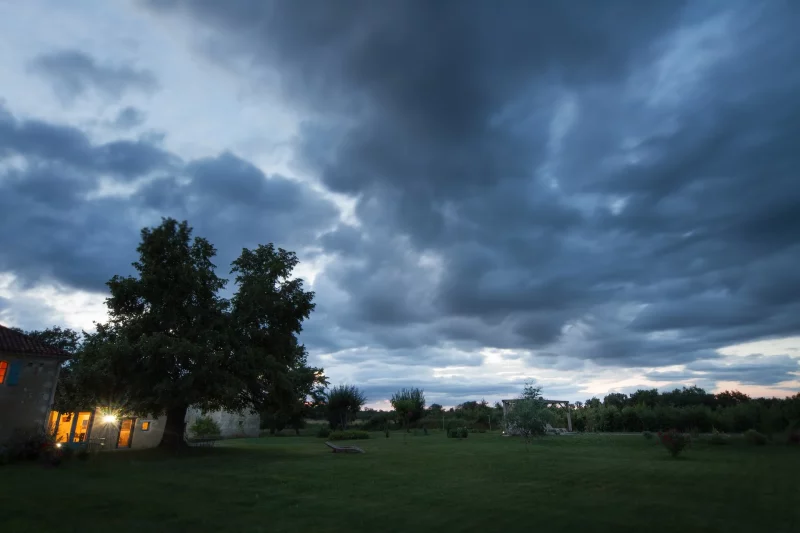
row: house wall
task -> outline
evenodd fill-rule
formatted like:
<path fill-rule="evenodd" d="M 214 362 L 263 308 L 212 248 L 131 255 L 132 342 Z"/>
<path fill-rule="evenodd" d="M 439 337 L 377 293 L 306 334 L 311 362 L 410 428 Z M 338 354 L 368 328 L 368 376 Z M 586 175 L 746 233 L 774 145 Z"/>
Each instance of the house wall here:
<path fill-rule="evenodd" d="M 187 412 L 186 421 L 187 432 L 191 433 L 189 430 L 194 422 L 201 416 L 209 416 L 219 424 L 222 438 L 253 437 L 258 437 L 260 430 L 260 415 L 257 413 L 245 411 L 241 414 L 224 411 L 219 411 L 204 413 L 198 408 L 190 407 Z"/>
<path fill-rule="evenodd" d="M 44 428 L 52 403 L 60 366 L 59 360 L 51 358 L 0 353 L 0 360 L 7 361 L 9 365 L 18 360 L 22 364 L 17 384 L 10 386 L 8 376 L 0 386 L 0 442 L 6 441 L 16 429 Z"/>
<path fill-rule="evenodd" d="M 161 417 L 142 417 L 136 418 L 131 442 L 130 449 L 144 449 L 157 447 L 159 444 L 163 435 L 166 419 L 165 415 Z M 101 410 L 97 409 L 91 426 L 90 439 L 104 439 L 102 450 L 106 451 L 117 449 L 117 445 L 119 434 L 120 420 L 112 423 L 103 421 L 103 414 Z M 142 426 L 145 422 L 149 422 L 149 428 L 145 431 Z"/>

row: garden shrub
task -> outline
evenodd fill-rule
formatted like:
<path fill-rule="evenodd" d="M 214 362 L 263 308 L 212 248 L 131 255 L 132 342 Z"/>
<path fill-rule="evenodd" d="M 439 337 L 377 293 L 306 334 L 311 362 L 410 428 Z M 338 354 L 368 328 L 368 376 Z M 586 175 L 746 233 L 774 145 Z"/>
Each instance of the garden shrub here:
<path fill-rule="evenodd" d="M 331 431 L 329 427 L 323 425 L 322 424 L 317 431 L 316 436 L 319 438 L 327 438 L 331 435 Z"/>
<path fill-rule="evenodd" d="M 755 445 L 765 445 L 767 442 L 767 437 L 763 434 L 759 432 L 754 429 L 748 429 L 744 434 L 745 440 L 749 443 Z"/>
<path fill-rule="evenodd" d="M 442 418 L 429 416 L 422 419 L 416 422 L 416 427 L 424 429 L 432 430 L 437 429 L 442 429 Z"/>
<path fill-rule="evenodd" d="M 730 443 L 730 439 L 728 435 L 719 431 L 714 427 L 710 441 L 712 445 L 724 445 Z"/>
<path fill-rule="evenodd" d="M 648 431 L 644 431 L 642 434 L 644 438 L 648 440 L 652 440 L 654 436 L 652 432 Z"/>
<path fill-rule="evenodd" d="M 787 443 L 791 445 L 800 445 L 800 420 L 789 423 L 788 426 Z M 800 406 L 800 402 L 798 402 L 799 407 Z"/>
<path fill-rule="evenodd" d="M 659 432 L 658 435 L 660 441 L 670 454 L 674 458 L 678 457 L 682 451 L 690 445 L 691 441 L 691 437 L 674 429 L 664 432 Z"/>
<path fill-rule="evenodd" d="M 76 456 L 78 460 L 84 461 L 89 459 L 90 455 L 90 453 L 87 447 L 82 447 L 77 451 Z"/>
<path fill-rule="evenodd" d="M 446 427 L 448 431 L 462 427 L 466 428 L 470 427 L 466 420 L 458 418 L 453 418 L 455 419 L 450 419 L 446 421 Z"/>
<path fill-rule="evenodd" d="M 196 437 L 202 438 L 219 436 L 221 433 L 221 429 L 217 422 L 212 418 L 208 416 L 202 416 L 197 418 L 190 428 L 190 432 Z"/>
<path fill-rule="evenodd" d="M 458 427 L 460 428 L 455 428 L 448 430 L 447 435 L 450 438 L 456 438 L 460 439 L 467 438 L 469 434 L 468 428 L 464 427 Z"/>
<path fill-rule="evenodd" d="M 370 435 L 367 431 L 355 430 L 338 430 L 330 433 L 329 440 L 356 440 L 369 439 Z"/>
<path fill-rule="evenodd" d="M 363 430 L 370 431 L 385 431 L 387 427 L 391 425 L 391 420 L 388 414 L 381 413 L 372 416 L 364 422 L 362 426 Z"/>
<path fill-rule="evenodd" d="M 72 459 L 76 454 L 76 449 L 70 446 L 63 446 L 58 448 L 61 458 L 66 461 Z"/>
<path fill-rule="evenodd" d="M 54 438 L 50 435 L 40 428 L 31 428 L 29 429 L 18 429 L 14 431 L 4 446 L 6 455 L 9 462 L 17 460 L 32 460 L 47 459 L 51 456 L 60 454 L 55 446 Z"/>

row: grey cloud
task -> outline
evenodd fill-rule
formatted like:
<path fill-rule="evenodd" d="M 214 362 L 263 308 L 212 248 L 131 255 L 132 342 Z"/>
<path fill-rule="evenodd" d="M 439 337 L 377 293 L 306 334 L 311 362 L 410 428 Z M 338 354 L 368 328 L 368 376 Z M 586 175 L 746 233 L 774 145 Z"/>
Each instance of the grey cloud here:
<path fill-rule="evenodd" d="M 301 184 L 279 176 L 268 177 L 251 164 L 229 153 L 185 163 L 178 157 L 145 140 L 93 144 L 82 131 L 39 121 L 19 121 L 6 111 L 0 110 L 0 212 L 4 213 L 5 228 L 0 237 L 0 272 L 12 272 L 24 286 L 50 279 L 71 287 L 99 291 L 111 276 L 130 272 L 141 225 L 158 222 L 161 215 L 188 219 L 198 235 L 205 236 L 218 247 L 221 275 L 228 276 L 228 264 L 244 248 L 270 241 L 296 251 L 313 242 L 315 235 L 333 224 L 338 214 L 337 208 Z M 132 194 L 99 194 L 100 177 L 134 185 Z M 10 156 L 15 156 L 22 164 L 14 164 Z"/>
<path fill-rule="evenodd" d="M 787 356 L 766 356 L 755 354 L 743 357 L 737 357 L 735 361 L 715 361 L 699 360 L 688 363 L 685 371 L 669 372 L 650 372 L 645 374 L 649 379 L 659 381 L 673 381 L 679 383 L 702 383 L 709 387 L 720 381 L 731 381 L 738 382 L 748 385 L 757 385 L 768 386 L 795 379 L 800 375 L 800 360 Z"/>
<path fill-rule="evenodd" d="M 146 114 L 141 110 L 131 106 L 126 106 L 119 111 L 115 119 L 111 122 L 111 126 L 117 129 L 124 130 L 128 130 L 143 124 L 146 119 Z"/>
<path fill-rule="evenodd" d="M 742 360 L 725 365 L 719 362 L 697 361 L 686 365 L 688 371 L 705 373 L 720 381 L 735 381 L 752 385 L 772 385 L 797 378 L 800 373 L 800 360 L 787 356 L 766 356 L 755 354 L 739 358 Z"/>
<path fill-rule="evenodd" d="M 149 142 L 124 140 L 100 144 L 93 144 L 84 132 L 74 127 L 53 124 L 39 120 L 18 120 L 0 106 L 0 157 L 19 156 L 30 162 L 48 164 L 59 164 L 94 175 L 109 174 L 122 178 L 129 179 L 157 170 L 167 170 L 180 163 L 180 159 Z"/>
<path fill-rule="evenodd" d="M 133 90 L 150 93 L 159 88 L 154 74 L 150 70 L 136 68 L 125 64 L 101 63 L 91 56 L 79 50 L 65 49 L 37 56 L 30 63 L 30 70 L 45 77 L 51 82 L 56 93 L 67 103 L 88 92 L 93 91 L 105 97 L 116 100 L 121 98 L 126 92 Z"/>
<path fill-rule="evenodd" d="M 309 9 L 294 2 L 237 1 L 224 5 L 209 1 L 149 1 L 157 12 L 187 15 L 215 31 L 215 58 L 240 54 L 280 73 L 287 99 L 308 110 L 312 117 L 300 131 L 296 156 L 332 190 L 355 195 L 361 228 L 341 227 L 321 239 L 329 252 L 351 261 L 330 269 L 320 280 L 328 294 L 346 293 L 326 315 L 329 331 L 348 336 L 348 343 L 422 348 L 446 343 L 532 349 L 606 365 L 661 366 L 715 358 L 722 345 L 800 332 L 797 272 L 800 201 L 793 171 L 800 163 L 792 144 L 800 131 L 800 75 L 794 65 L 796 7 L 777 3 L 757 8 L 745 1 L 714 5 L 679 2 L 577 2 L 565 3 L 508 2 L 490 8 L 485 2 L 346 2 Z M 435 266 L 417 261 L 423 253 L 436 258 Z M 316 339 L 332 338 L 317 325 Z"/>

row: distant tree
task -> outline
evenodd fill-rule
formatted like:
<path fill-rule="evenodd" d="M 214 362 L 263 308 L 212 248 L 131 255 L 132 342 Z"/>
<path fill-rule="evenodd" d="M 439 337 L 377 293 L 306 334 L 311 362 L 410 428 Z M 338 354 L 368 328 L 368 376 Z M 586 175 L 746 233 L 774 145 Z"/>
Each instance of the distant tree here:
<path fill-rule="evenodd" d="M 346 429 L 348 425 L 355 417 L 367 400 L 366 396 L 357 387 L 350 385 L 340 385 L 331 388 L 326 397 L 326 407 L 328 420 L 332 428 L 337 428 Z"/>
<path fill-rule="evenodd" d="M 655 407 L 659 402 L 659 394 L 657 389 L 647 389 L 649 390 L 640 389 L 630 395 L 629 404 L 633 406 L 642 405 L 648 407 Z"/>
<path fill-rule="evenodd" d="M 590 399 L 587 399 L 584 403 L 584 407 L 595 409 L 600 407 L 601 406 L 601 402 L 598 398 L 594 397 Z"/>
<path fill-rule="evenodd" d="M 725 407 L 730 407 L 748 402 L 752 399 L 748 395 L 737 391 L 727 391 L 727 390 L 715 395 L 715 400 L 718 406 Z"/>
<path fill-rule="evenodd" d="M 443 407 L 439 404 L 438 403 L 434 403 L 429 406 L 428 410 L 430 414 L 436 416 L 436 415 L 440 416 L 441 415 L 443 411 Z"/>
<path fill-rule="evenodd" d="M 44 344 L 58 348 L 70 354 L 75 354 L 80 350 L 82 343 L 82 334 L 68 328 L 62 328 L 59 326 L 55 326 L 42 330 L 36 330 L 24 331 L 19 328 L 10 328 L 35 339 Z"/>
<path fill-rule="evenodd" d="M 410 424 L 415 422 L 423 416 L 425 408 L 425 401 L 424 392 L 418 388 L 403 388 L 395 393 L 391 398 L 390 402 L 403 426 L 408 430 Z"/>
<path fill-rule="evenodd" d="M 611 393 L 604 397 L 603 405 L 615 407 L 621 409 L 627 405 L 628 399 L 627 394 L 621 393 Z"/>

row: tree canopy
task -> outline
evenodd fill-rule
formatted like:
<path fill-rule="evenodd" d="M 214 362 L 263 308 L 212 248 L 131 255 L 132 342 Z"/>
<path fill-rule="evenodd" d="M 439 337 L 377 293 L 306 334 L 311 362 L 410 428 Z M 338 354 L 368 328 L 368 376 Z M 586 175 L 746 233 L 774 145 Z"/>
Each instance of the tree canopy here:
<path fill-rule="evenodd" d="M 308 367 L 305 347 L 296 340 L 304 321 L 314 309 L 313 292 L 305 291 L 302 280 L 291 276 L 298 262 L 294 253 L 266 244 L 251 250 L 245 248 L 232 265 L 231 273 L 235 275 L 236 291 L 230 301 L 219 295 L 227 282 L 216 274 L 214 246 L 202 237 L 193 237 L 189 224 L 166 217 L 158 227 L 142 229 L 134 276 L 114 276 L 108 283 L 111 295 L 106 301 L 110 322 L 98 325 L 96 334 L 88 335 L 72 366 L 72 382 L 82 393 L 81 401 L 95 404 L 103 401 L 132 413 L 168 416 L 162 446 L 178 446 L 183 443 L 184 421 L 189 405 L 205 410 L 261 410 L 269 404 L 290 405 L 322 377 L 322 369 Z"/>
<path fill-rule="evenodd" d="M 402 422 L 404 427 L 408 428 L 409 424 L 417 421 L 424 415 L 426 402 L 423 391 L 418 388 L 404 388 L 394 393 L 390 401 L 391 405 L 395 410 L 400 421 Z"/>
<path fill-rule="evenodd" d="M 346 429 L 348 424 L 353 420 L 366 402 L 367 399 L 363 392 L 356 387 L 351 385 L 339 385 L 331 388 L 326 397 L 326 411 L 328 420 L 332 428 L 337 428 Z"/>

